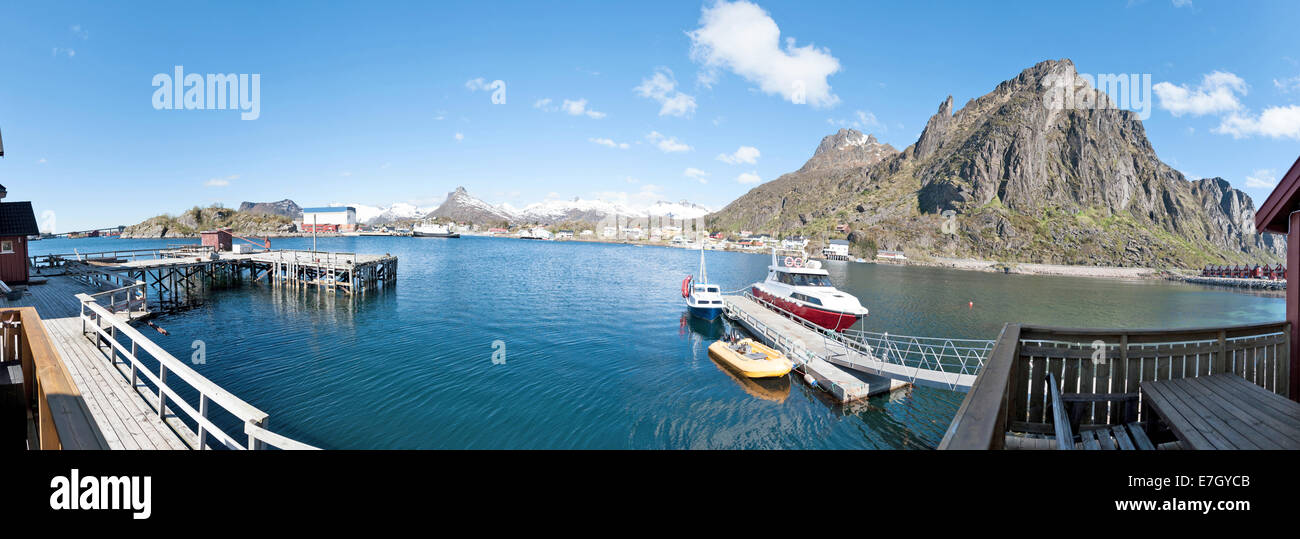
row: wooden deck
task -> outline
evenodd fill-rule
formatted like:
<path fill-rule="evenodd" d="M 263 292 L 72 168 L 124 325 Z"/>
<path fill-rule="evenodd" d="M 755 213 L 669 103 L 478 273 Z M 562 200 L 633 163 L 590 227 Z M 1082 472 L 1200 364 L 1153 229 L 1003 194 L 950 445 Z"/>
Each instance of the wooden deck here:
<path fill-rule="evenodd" d="M 1209 376 L 1154 381 L 1142 384 L 1141 390 L 1144 400 L 1163 423 L 1167 424 L 1184 446 L 1193 449 L 1300 449 L 1300 404 L 1280 396 L 1233 374 L 1216 374 Z"/>
<path fill-rule="evenodd" d="M 48 277 L 45 284 L 30 285 L 22 299 L 5 303 L 9 307 L 31 306 L 37 309 L 55 348 L 63 360 L 93 417 L 98 430 L 97 435 L 105 449 L 188 449 L 187 438 L 192 440 L 194 435 L 169 412 L 166 424 L 146 399 L 143 383 L 133 388 L 128 379 L 119 368 L 111 364 L 107 354 L 81 332 L 80 302 L 74 296 L 78 293 L 90 293 L 99 291 L 68 277 Z"/>

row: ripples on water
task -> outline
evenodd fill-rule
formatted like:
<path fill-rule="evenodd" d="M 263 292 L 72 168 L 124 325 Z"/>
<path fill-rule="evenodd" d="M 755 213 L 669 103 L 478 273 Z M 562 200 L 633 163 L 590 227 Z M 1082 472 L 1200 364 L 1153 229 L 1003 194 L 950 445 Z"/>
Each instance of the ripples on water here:
<path fill-rule="evenodd" d="M 326 448 L 932 448 L 939 442 L 964 394 L 916 387 L 847 407 L 831 404 L 822 393 L 795 379 L 758 382 L 735 378 L 707 356 L 706 346 L 726 332 L 725 322 L 709 324 L 685 318 L 680 279 L 698 271 L 697 251 L 633 246 L 468 237 L 456 239 L 368 238 L 321 239 L 320 249 L 399 255 L 398 285 L 354 302 L 309 292 L 274 289 L 263 283 L 214 292 L 203 307 L 157 320 L 172 336 L 149 335 L 180 359 L 189 358 L 194 338 L 207 343 L 207 363 L 194 367 L 221 386 L 270 414 L 271 430 Z M 1270 321 L 1283 317 L 1283 300 L 1185 284 L 1008 275 L 888 265 L 828 263 L 834 281 L 859 296 L 871 311 L 864 328 L 892 333 L 992 339 L 1006 321 L 1079 326 L 1171 327 Z M 768 256 L 708 252 L 709 278 L 728 291 L 764 278 Z M 88 239 L 33 242 L 33 254 L 164 246 L 168 241 Z M 494 340 L 505 342 L 506 364 L 496 366 L 491 360 Z M 310 248 L 310 239 L 277 239 L 275 248 Z M 243 433 L 231 418 L 219 418 L 231 433 Z"/>

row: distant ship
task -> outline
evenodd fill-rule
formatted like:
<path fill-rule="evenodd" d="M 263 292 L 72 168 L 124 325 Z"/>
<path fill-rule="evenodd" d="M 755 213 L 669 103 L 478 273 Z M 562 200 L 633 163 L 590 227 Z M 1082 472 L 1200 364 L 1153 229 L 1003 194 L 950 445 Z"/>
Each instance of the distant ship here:
<path fill-rule="evenodd" d="M 460 234 L 452 231 L 446 225 L 419 225 L 414 228 L 412 234 L 415 237 L 445 238 L 459 238 Z"/>

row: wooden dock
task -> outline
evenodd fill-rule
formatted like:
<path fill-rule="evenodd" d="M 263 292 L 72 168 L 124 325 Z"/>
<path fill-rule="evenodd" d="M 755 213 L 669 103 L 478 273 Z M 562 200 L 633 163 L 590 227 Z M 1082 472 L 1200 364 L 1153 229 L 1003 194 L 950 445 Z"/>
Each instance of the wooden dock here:
<path fill-rule="evenodd" d="M 98 292 L 98 288 L 87 285 L 68 276 L 47 277 L 45 284 L 29 285 L 22 299 L 6 302 L 5 307 L 35 307 L 39 313 L 53 345 L 70 374 L 98 428 L 95 434 L 100 449 L 188 449 L 195 435 L 172 414 L 164 421 L 146 399 L 142 383 L 133 388 L 118 366 L 111 364 L 109 358 L 95 342 L 82 333 L 81 306 L 76 294 Z"/>
<path fill-rule="evenodd" d="M 780 350 L 796 363 L 796 369 L 812 378 L 818 386 L 826 390 L 839 402 L 846 403 L 889 392 L 910 385 L 909 383 L 859 371 L 835 364 L 828 360 L 844 353 L 842 348 L 814 331 L 761 305 L 752 299 L 742 296 L 724 296 L 724 309 L 728 317 L 742 325 L 748 331 L 766 344 Z"/>
<path fill-rule="evenodd" d="M 265 281 L 276 287 L 336 293 L 349 297 L 356 297 L 396 282 L 397 257 L 387 254 L 379 255 L 318 251 L 280 250 L 247 253 L 218 252 L 201 246 L 190 245 L 181 247 L 78 254 L 32 256 L 32 266 L 42 275 L 75 275 L 88 282 L 97 280 L 120 287 L 143 282 L 153 298 L 151 303 L 155 310 L 166 311 L 188 308 L 201 303 L 206 291 L 245 282 Z"/>

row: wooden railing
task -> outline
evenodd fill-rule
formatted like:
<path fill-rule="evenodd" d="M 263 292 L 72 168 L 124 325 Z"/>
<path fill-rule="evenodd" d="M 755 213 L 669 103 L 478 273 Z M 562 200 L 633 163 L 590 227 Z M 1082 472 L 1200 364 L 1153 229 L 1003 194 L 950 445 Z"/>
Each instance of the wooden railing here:
<path fill-rule="evenodd" d="M 25 402 L 34 413 L 36 440 L 29 440 L 29 448 L 45 450 L 72 449 L 107 449 L 90 412 L 62 359 L 54 348 L 38 313 L 33 307 L 0 310 L 0 322 L 3 344 L 0 348 L 0 362 L 17 361 L 21 364 Z"/>
<path fill-rule="evenodd" d="M 1224 327 L 1169 330 L 1076 329 L 1007 324 L 984 367 L 941 442 L 940 449 L 1001 449 L 1007 433 L 1052 434 L 1053 428 L 1045 414 L 1048 398 L 1046 376 L 1051 372 L 1064 385 L 1063 393 L 1110 394 L 1139 393 L 1141 382 L 1227 373 L 1236 374 L 1279 395 L 1290 397 L 1295 388 L 1289 388 L 1291 328 L 1287 322 Z M 1125 419 L 1119 409 L 1121 402 L 1096 402 L 1084 411 L 1080 426 L 1117 424 Z M 1145 421 L 1149 412 L 1139 403 L 1137 421 Z"/>
<path fill-rule="evenodd" d="M 88 295 L 93 300 L 103 306 L 111 313 L 126 313 L 128 322 L 136 317 L 148 313 L 148 305 L 145 281 L 138 281 L 134 284 Z"/>
<path fill-rule="evenodd" d="M 129 369 L 129 381 L 132 387 L 137 387 L 141 376 L 157 389 L 153 404 L 159 417 L 166 420 L 168 407 L 180 411 L 194 423 L 197 436 L 197 449 L 207 449 L 209 436 L 230 449 L 263 449 L 267 444 L 284 449 L 313 449 L 312 447 L 265 430 L 268 414 L 236 397 L 198 373 L 125 322 L 116 317 L 87 294 L 77 294 L 81 307 L 82 331 L 94 333 L 92 338 L 108 346 L 108 359 L 115 368 L 120 356 Z M 209 416 L 209 404 L 216 404 L 244 424 L 247 443 L 242 443 L 217 425 Z M 177 379 L 185 383 L 199 395 L 197 408 L 182 397 L 173 386 Z M 152 372 L 141 360 L 141 352 L 146 353 L 158 363 L 158 372 Z M 119 335 L 125 338 L 130 347 L 118 340 Z"/>
<path fill-rule="evenodd" d="M 169 250 L 165 249 L 152 248 L 150 249 L 128 249 L 81 253 L 60 253 L 36 255 L 29 257 L 31 266 L 38 269 L 62 267 L 66 262 L 71 261 L 102 259 L 116 259 L 129 260 L 152 259 L 161 258 L 160 253 Z"/>

